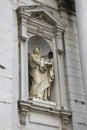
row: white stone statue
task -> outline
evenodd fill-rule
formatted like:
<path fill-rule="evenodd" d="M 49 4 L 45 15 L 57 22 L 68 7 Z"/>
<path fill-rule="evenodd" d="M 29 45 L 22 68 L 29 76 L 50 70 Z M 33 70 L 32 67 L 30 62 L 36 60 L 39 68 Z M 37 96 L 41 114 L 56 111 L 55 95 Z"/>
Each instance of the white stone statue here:
<path fill-rule="evenodd" d="M 49 58 L 47 59 L 42 58 L 40 54 L 40 49 L 37 45 L 37 47 L 35 47 L 35 50 L 34 48 L 32 55 L 31 53 L 29 57 L 30 73 L 30 83 L 31 81 L 30 88 L 30 99 L 37 98 L 44 100 L 48 100 L 48 98 L 50 95 L 51 82 L 53 81 L 54 77 L 53 61 L 53 54 L 51 51 L 49 54 Z"/>

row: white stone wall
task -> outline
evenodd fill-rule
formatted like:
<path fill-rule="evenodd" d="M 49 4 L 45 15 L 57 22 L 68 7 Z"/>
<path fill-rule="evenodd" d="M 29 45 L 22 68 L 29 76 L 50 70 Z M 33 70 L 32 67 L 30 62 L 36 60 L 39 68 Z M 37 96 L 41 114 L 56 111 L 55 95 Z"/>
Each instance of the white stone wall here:
<path fill-rule="evenodd" d="M 18 130 L 22 129 L 25 130 L 25 127 L 20 125 L 20 121 L 18 109 L 17 102 L 19 99 L 20 82 L 19 77 L 19 45 L 18 32 L 17 15 L 16 10 L 18 6 L 29 5 L 41 4 L 41 2 L 46 4 L 55 9 L 57 9 L 57 1 L 55 0 L 44 0 L 0 0 L 0 30 L 0 65 L 4 66 L 0 68 L 0 130 Z M 78 25 L 79 41 L 79 45 L 78 46 L 78 41 L 77 34 L 75 17 L 72 16 L 72 18 L 68 19 L 69 15 L 68 17 L 65 13 L 61 14 L 63 19 L 68 25 L 65 36 L 65 40 L 66 58 L 66 62 L 67 68 L 66 73 L 68 78 L 67 79 L 67 90 L 66 94 L 68 97 L 67 103 L 69 104 L 70 108 L 73 112 L 73 116 L 72 120 L 73 124 L 73 129 L 76 130 L 86 130 L 87 121 L 86 108 L 85 104 L 83 105 L 81 102 L 82 101 L 85 103 L 85 94 L 87 94 L 87 93 L 84 93 L 83 85 L 83 81 L 82 81 L 84 78 L 85 92 L 87 92 L 87 83 L 86 79 L 87 75 L 87 62 L 86 58 L 87 50 L 86 51 L 87 37 L 86 23 L 87 19 L 87 4 L 86 0 L 76 0 L 79 1 L 79 5 L 77 2 L 77 12 L 79 12 L 78 17 L 77 15 Z M 81 59 L 83 76 L 82 78 L 81 70 L 80 59 L 79 55 L 81 54 Z M 31 130 L 35 128 L 35 130 L 38 129 L 36 124 L 34 127 L 30 126 Z M 39 124 L 39 129 L 43 129 L 45 128 L 40 125 Z M 35 120 L 32 114 L 32 116 L 31 120 Z M 48 129 L 52 130 L 52 128 L 48 126 Z M 39 120 L 36 119 L 38 124 Z M 80 45 L 80 53 L 79 50 L 79 46 Z M 27 130 L 29 126 L 27 126 L 26 129 Z M 43 119 L 42 123 L 45 122 Z M 57 129 L 56 127 L 55 130 Z"/>
<path fill-rule="evenodd" d="M 63 19 L 66 23 L 67 24 L 67 28 L 65 32 L 65 44 L 66 60 L 66 64 L 67 68 L 66 66 L 67 83 L 67 89 L 68 101 L 67 99 L 69 106 L 69 107 L 72 112 L 72 120 L 73 130 L 75 129 L 76 130 L 82 129 L 86 130 L 87 128 L 87 116 L 85 100 L 85 94 L 83 84 L 83 80 L 81 68 L 80 53 L 78 39 L 77 27 L 76 20 L 76 16 L 70 15 L 65 14 L 67 13 L 61 12 L 61 15 Z"/>
<path fill-rule="evenodd" d="M 83 79 L 84 87 L 86 98 L 86 106 L 87 104 L 87 1 L 86 0 L 82 1 L 84 0 L 76 0 L 76 7 L 77 21 L 78 33 L 79 43 L 80 51 L 81 61 L 82 69 Z"/>
<path fill-rule="evenodd" d="M 0 65 L 4 66 L 4 70 L 3 68 L 0 68 L 0 130 L 11 130 L 12 120 L 12 99 L 13 91 L 12 87 L 13 75 L 13 50 L 12 41 L 13 43 L 12 36 L 12 31 L 13 33 L 12 24 L 12 5 L 11 1 L 7 0 L 6 1 L 4 0 L 5 1 L 0 1 L 0 13 L 1 11 L 0 16 Z"/>
<path fill-rule="evenodd" d="M 0 9 L 2 13 L 0 13 L 1 17 L 0 18 L 0 47 L 1 45 L 0 54 L 0 65 L 4 66 L 6 68 L 4 69 L 0 68 L 0 130 L 17 130 L 21 129 L 19 115 L 18 109 L 17 102 L 19 99 L 19 88 L 20 90 L 19 81 L 19 43 L 18 34 L 17 15 L 16 10 L 18 7 L 19 6 L 26 5 L 30 5 L 41 4 L 38 2 L 37 4 L 35 1 L 29 0 L 12 0 L 14 1 L 8 0 L 2 0 L 4 1 L 0 1 Z M 55 2 L 53 2 L 49 0 L 47 3 L 48 4 L 54 8 L 57 8 L 56 0 Z"/>

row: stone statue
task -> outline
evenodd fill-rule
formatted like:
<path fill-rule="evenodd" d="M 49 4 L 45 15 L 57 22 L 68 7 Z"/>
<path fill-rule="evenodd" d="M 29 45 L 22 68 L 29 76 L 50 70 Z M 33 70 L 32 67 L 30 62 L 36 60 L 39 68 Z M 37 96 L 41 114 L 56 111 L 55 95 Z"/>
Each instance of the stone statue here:
<path fill-rule="evenodd" d="M 41 57 L 40 53 L 41 49 L 37 46 L 38 47 L 35 47 L 32 54 L 31 53 L 29 57 L 30 73 L 30 99 L 37 98 L 44 100 L 48 100 L 48 98 L 50 95 L 51 82 L 53 81 L 54 77 L 53 61 L 53 53 L 51 52 L 50 51 L 48 55 L 49 57 L 48 59 L 44 58 Z"/>

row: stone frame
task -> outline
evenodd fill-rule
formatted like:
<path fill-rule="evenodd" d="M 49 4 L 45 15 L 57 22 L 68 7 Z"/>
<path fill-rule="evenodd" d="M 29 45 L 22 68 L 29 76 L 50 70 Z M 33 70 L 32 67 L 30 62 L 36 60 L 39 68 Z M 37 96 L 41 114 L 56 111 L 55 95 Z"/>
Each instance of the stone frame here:
<path fill-rule="evenodd" d="M 20 51 L 20 98 L 18 104 L 20 109 L 21 115 L 22 116 L 21 121 L 22 124 L 26 124 L 25 117 L 26 119 L 26 114 L 29 110 L 29 108 L 36 109 L 40 108 L 40 110 L 49 112 L 59 114 L 62 114 L 62 116 L 63 117 L 63 115 L 67 115 L 67 118 L 61 118 L 64 119 L 68 119 L 65 121 L 66 123 L 71 114 L 68 110 L 68 106 L 65 104 L 64 99 L 65 95 L 64 90 L 64 84 L 62 80 L 62 70 L 63 72 L 61 65 L 61 57 L 63 58 L 64 51 L 63 40 L 63 34 L 65 30 L 66 26 L 63 22 L 61 18 L 56 16 L 55 15 L 49 7 L 42 5 L 37 5 L 33 6 L 22 6 L 17 9 L 18 19 L 19 33 Z M 52 41 L 54 55 L 54 59 L 55 63 L 54 66 L 56 71 L 55 72 L 55 89 L 56 101 L 55 101 L 57 105 L 55 109 L 52 105 L 44 106 L 43 107 L 40 103 L 39 106 L 34 102 L 29 101 L 29 93 L 28 72 L 28 41 L 31 36 L 35 36 L 36 35 L 42 36 L 46 41 L 47 39 Z M 43 12 L 43 15 L 47 16 L 52 21 L 51 25 L 47 20 L 47 23 L 42 20 L 38 19 L 37 18 L 32 16 L 33 13 L 37 13 L 38 11 L 39 13 Z M 63 109 L 65 109 L 62 111 L 66 114 L 63 114 L 59 111 Z M 59 81 L 57 80 L 60 79 Z M 26 86 L 26 90 L 25 88 Z"/>

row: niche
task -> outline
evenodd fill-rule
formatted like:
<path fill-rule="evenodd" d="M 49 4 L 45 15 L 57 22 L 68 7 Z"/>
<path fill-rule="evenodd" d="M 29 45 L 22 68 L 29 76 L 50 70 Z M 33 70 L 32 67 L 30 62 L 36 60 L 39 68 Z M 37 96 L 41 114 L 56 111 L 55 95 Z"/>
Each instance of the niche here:
<path fill-rule="evenodd" d="M 28 70 L 29 74 L 29 98 L 31 101 L 31 95 L 30 97 L 31 93 L 30 95 L 31 91 L 30 93 L 31 89 L 32 84 L 31 86 L 32 82 L 32 80 L 34 80 L 32 77 L 33 77 L 31 73 L 31 69 L 30 64 L 31 64 L 30 57 L 33 53 L 33 50 L 37 47 L 41 48 L 40 49 L 40 53 L 41 59 L 42 59 L 47 62 L 48 62 L 49 52 L 52 53 L 52 55 L 53 56 L 53 52 L 52 48 L 46 40 L 46 39 L 43 38 L 37 35 L 38 36 L 34 36 L 30 37 L 28 44 L 28 64 L 29 72 Z M 44 100 L 46 100 L 50 101 L 55 102 L 55 97 L 54 88 L 55 90 L 54 85 L 55 87 L 54 82 L 55 77 L 56 76 L 52 75 L 52 71 L 51 74 L 53 79 L 54 80 L 50 79 L 48 80 L 52 80 L 50 83 L 49 87 L 50 86 L 51 87 L 46 88 L 46 85 L 47 82 L 45 82 L 44 86 L 43 83 L 42 84 L 41 90 L 40 90 L 42 93 L 42 90 L 47 90 L 46 89 L 48 90 L 44 93 L 49 95 L 51 96 L 48 96 L 47 100 L 45 96 Z M 47 65 L 46 71 L 42 72 L 43 70 L 41 72 L 41 76 L 45 75 L 47 76 L 49 75 L 47 71 L 48 69 L 49 65 Z M 36 76 L 35 76 L 35 82 L 38 82 L 36 81 L 39 77 L 38 76 L 36 80 Z M 49 79 L 48 78 L 48 76 L 45 80 L 45 81 Z M 54 68 L 54 62 L 53 64 L 53 70 Z M 37 68 L 40 67 L 40 66 L 37 65 Z M 39 68 L 37 71 L 38 71 L 40 71 L 39 69 L 41 68 Z M 37 72 L 36 73 L 36 69 L 35 70 L 36 74 L 37 73 L 39 72 Z M 53 61 L 53 57 L 52 57 L 52 61 Z M 34 73 L 34 70 L 33 72 L 35 75 L 37 75 Z M 44 87 L 45 87 L 45 89 L 43 88 Z M 35 65 L 34 67 L 36 67 Z M 40 81 L 42 82 L 42 80 Z M 54 70 L 53 71 L 54 73 Z M 50 71 L 49 72 L 50 74 Z M 38 88 L 38 85 L 37 86 Z M 39 89 L 38 90 L 39 92 Z"/>

